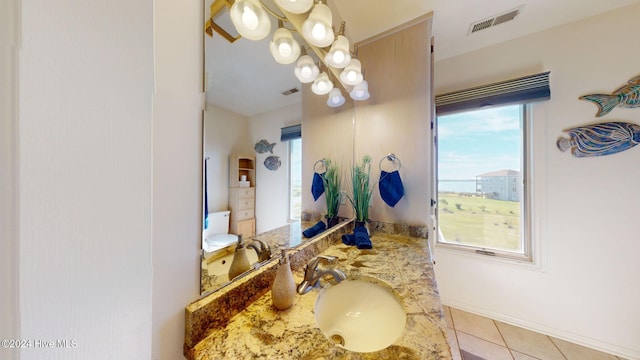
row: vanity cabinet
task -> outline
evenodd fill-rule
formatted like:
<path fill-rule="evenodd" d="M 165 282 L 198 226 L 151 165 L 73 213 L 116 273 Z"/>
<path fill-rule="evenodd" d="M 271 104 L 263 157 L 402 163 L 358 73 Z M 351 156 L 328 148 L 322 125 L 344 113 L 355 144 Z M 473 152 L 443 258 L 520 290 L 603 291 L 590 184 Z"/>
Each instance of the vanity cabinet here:
<path fill-rule="evenodd" d="M 255 236 L 255 156 L 239 154 L 233 154 L 230 156 L 229 189 L 229 210 L 231 211 L 230 226 L 230 233 L 241 235 L 248 237 Z M 243 181 L 244 177 L 247 180 Z"/>

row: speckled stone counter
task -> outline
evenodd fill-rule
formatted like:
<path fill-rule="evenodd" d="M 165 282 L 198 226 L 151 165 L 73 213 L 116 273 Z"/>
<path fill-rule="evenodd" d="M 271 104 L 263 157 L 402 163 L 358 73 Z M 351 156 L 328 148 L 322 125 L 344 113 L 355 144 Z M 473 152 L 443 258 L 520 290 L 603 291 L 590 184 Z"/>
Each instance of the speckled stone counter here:
<path fill-rule="evenodd" d="M 377 233 L 372 236 L 373 250 L 362 250 L 339 243 L 330 246 L 321 254 L 336 256 L 339 262 L 330 266 L 343 270 L 349 278 L 374 277 L 389 285 L 402 301 L 407 314 L 407 323 L 401 338 L 388 348 L 372 353 L 356 353 L 337 347 L 324 336 L 316 326 L 313 311 L 320 289 L 314 289 L 307 294 L 297 296 L 295 304 L 289 309 L 280 312 L 272 306 L 270 292 L 265 293 L 227 322 L 226 326 L 211 329 L 204 338 L 186 353 L 190 359 L 407 359 L 452 359 L 446 339 L 446 329 L 426 239 Z M 301 282 L 303 274 L 300 269 L 293 272 L 296 282 Z M 323 280 L 323 286 L 332 286 Z"/>

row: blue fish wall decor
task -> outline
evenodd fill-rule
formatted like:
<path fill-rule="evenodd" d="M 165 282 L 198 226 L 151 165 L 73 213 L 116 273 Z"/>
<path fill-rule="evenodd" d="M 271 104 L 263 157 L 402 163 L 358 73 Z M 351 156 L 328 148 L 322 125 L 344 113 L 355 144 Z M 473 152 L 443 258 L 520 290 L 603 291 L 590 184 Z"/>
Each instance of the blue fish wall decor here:
<path fill-rule="evenodd" d="M 564 152 L 570 149 L 572 154 L 577 157 L 590 157 L 608 155 L 616 153 L 632 148 L 640 143 L 640 126 L 635 124 L 623 122 L 605 122 L 577 127 L 563 130 L 569 134 L 569 138 L 560 137 L 557 141 L 557 145 L 560 150 Z"/>
<path fill-rule="evenodd" d="M 279 157 L 280 156 L 276 156 L 272 155 L 267 157 L 264 162 L 265 167 L 269 170 L 275 171 L 276 170 L 281 166 L 281 161 Z"/>
<path fill-rule="evenodd" d="M 598 106 L 598 111 L 595 117 L 600 117 L 610 112 L 616 106 L 624 108 L 633 108 L 640 107 L 640 76 L 637 76 L 629 80 L 627 84 L 613 92 L 612 94 L 590 94 L 579 97 L 579 99 L 591 101 Z"/>
<path fill-rule="evenodd" d="M 255 144 L 254 148 L 256 152 L 261 154 L 264 153 L 268 152 L 273 153 L 273 149 L 276 144 L 277 143 L 271 143 L 267 140 L 266 139 L 262 139 L 262 140 Z"/>

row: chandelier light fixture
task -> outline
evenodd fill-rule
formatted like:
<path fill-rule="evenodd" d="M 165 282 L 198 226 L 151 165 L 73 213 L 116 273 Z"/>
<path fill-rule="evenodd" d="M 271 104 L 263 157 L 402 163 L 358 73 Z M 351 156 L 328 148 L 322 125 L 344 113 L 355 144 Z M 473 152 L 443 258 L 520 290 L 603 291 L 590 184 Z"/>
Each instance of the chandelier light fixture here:
<path fill-rule="evenodd" d="M 357 85 L 356 84 L 350 93 L 350 97 L 354 100 L 359 101 L 367 100 L 370 96 L 370 94 L 368 90 L 368 84 L 366 80 L 363 80 L 362 82 Z"/>
<path fill-rule="evenodd" d="M 281 8 L 291 13 L 297 14 L 301 14 L 305 13 L 310 10 L 313 5 L 313 0 L 275 0 L 275 3 Z"/>
<path fill-rule="evenodd" d="M 301 50 L 299 44 L 293 37 L 291 33 L 288 29 L 284 28 L 283 21 L 279 19 L 279 28 L 274 33 L 272 41 L 270 43 L 270 51 L 276 62 L 280 64 L 290 64 L 294 62 L 299 58 Z"/>
<path fill-rule="evenodd" d="M 236 29 L 241 36 L 250 40 L 262 40 L 268 35 L 271 29 L 271 22 L 266 12 L 258 0 L 237 0 L 232 6 L 230 10 L 230 17 Z"/>
<path fill-rule="evenodd" d="M 345 22 L 341 22 L 339 32 L 334 35 L 332 14 L 325 0 L 274 0 L 284 16 L 274 12 L 260 0 L 214 0 L 211 6 L 211 15 L 205 26 L 205 31 L 209 36 L 213 36 L 213 30 L 232 43 L 241 37 L 256 41 L 266 38 L 271 30 L 271 20 L 268 13 L 278 20 L 278 27 L 275 31 L 269 44 L 270 52 L 276 62 L 282 64 L 295 64 L 294 74 L 301 83 L 312 83 L 311 88 L 312 92 L 318 95 L 328 95 L 327 105 L 331 107 L 340 107 L 346 102 L 339 87 L 335 87 L 330 76 L 341 85 L 343 90 L 347 90 L 353 100 L 360 101 L 369 99 L 368 84 L 363 75 L 362 64 L 357 58 L 357 48 L 351 54 L 349 41 L 345 35 Z M 216 15 L 225 8 L 229 8 L 229 13 L 232 22 L 240 36 L 232 36 L 215 22 Z M 308 42 L 319 63 L 302 48 L 296 39 Z M 288 17 L 290 13 L 303 15 L 308 13 L 308 17 Z M 326 69 L 321 73 L 318 65 L 324 65 Z M 285 27 L 285 22 L 289 22 L 294 29 Z M 294 36 L 291 31 L 298 31 L 299 35 Z"/>
<path fill-rule="evenodd" d="M 322 48 L 329 46 L 333 43 L 335 37 L 332 26 L 332 15 L 329 7 L 320 0 L 313 8 L 307 19 L 302 25 L 302 34 L 306 41 L 313 45 Z"/>
<path fill-rule="evenodd" d="M 327 104 L 328 106 L 333 107 L 338 107 L 342 106 L 345 102 L 345 99 L 340 89 L 336 87 L 334 87 L 330 92 L 328 97 Z"/>
<path fill-rule="evenodd" d="M 361 62 L 357 59 L 353 58 L 350 62 L 340 74 L 340 78 L 343 83 L 349 85 L 357 85 L 363 81 L 363 75 L 361 69 Z"/>
<path fill-rule="evenodd" d="M 310 55 L 304 54 L 298 60 L 294 69 L 294 73 L 295 75 L 301 83 L 309 83 L 314 81 L 318 77 L 319 73 L 319 69 Z"/>
<path fill-rule="evenodd" d="M 322 72 L 314 81 L 311 87 L 313 93 L 317 95 L 325 95 L 329 93 L 334 87 L 333 83 L 329 78 L 326 72 Z"/>
<path fill-rule="evenodd" d="M 336 68 L 344 68 L 350 63 L 351 59 L 349 41 L 344 35 L 345 22 L 343 21 L 337 36 L 325 58 L 325 63 L 329 66 Z"/>

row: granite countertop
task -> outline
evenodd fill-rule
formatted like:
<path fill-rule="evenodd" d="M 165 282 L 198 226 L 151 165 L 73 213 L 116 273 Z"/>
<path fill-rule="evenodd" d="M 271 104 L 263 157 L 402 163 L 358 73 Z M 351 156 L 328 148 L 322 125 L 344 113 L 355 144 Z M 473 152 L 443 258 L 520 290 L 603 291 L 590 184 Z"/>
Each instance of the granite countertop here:
<path fill-rule="evenodd" d="M 407 323 L 401 338 L 388 348 L 373 353 L 356 353 L 337 347 L 322 334 L 315 324 L 313 309 L 320 290 L 316 288 L 304 295 L 298 295 L 293 306 L 287 310 L 279 311 L 272 306 L 271 293 L 267 292 L 246 308 L 229 320 L 225 327 L 214 329 L 192 349 L 193 359 L 452 359 L 446 339 L 446 329 L 426 239 L 386 234 L 374 234 L 372 238 L 373 250 L 360 250 L 355 247 L 338 244 L 329 247 L 321 254 L 336 256 L 339 261 L 330 266 L 344 271 L 348 278 L 374 277 L 389 285 L 402 301 L 407 315 Z M 302 270 L 294 271 L 294 278 L 298 284 L 303 278 Z M 332 281 L 330 277 L 325 277 L 321 283 L 325 286 L 331 286 L 326 280 Z"/>

